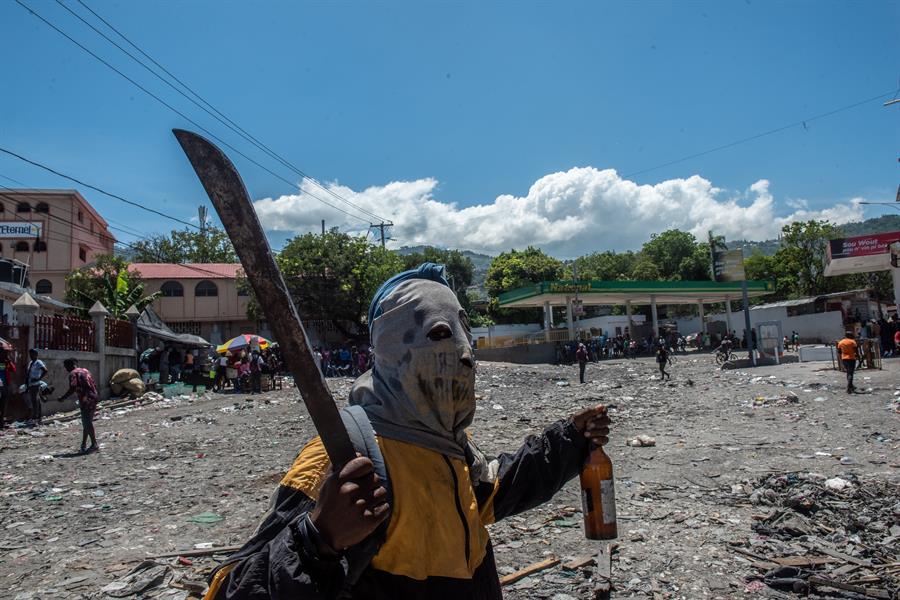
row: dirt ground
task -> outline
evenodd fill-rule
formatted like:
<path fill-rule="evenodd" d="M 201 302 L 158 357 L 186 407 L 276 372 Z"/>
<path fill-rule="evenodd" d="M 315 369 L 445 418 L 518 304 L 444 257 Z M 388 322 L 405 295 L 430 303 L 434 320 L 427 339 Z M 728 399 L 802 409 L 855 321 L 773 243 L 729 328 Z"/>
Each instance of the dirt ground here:
<path fill-rule="evenodd" d="M 671 382 L 661 383 L 651 359 L 608 361 L 588 366 L 589 384 L 578 385 L 576 366 L 478 364 L 479 405 L 472 433 L 486 452 L 514 451 L 525 436 L 585 405 L 602 400 L 610 405 L 614 423 L 609 450 L 616 472 L 619 546 L 612 563 L 614 598 L 735 598 L 756 595 L 786 597 L 766 588 L 751 592 L 746 583 L 753 559 L 734 549 L 752 549 L 758 536 L 751 529 L 752 517 L 762 509 L 748 502 L 749 482 L 776 472 L 817 472 L 826 476 L 865 477 L 897 482 L 900 477 L 900 359 L 885 360 L 883 371 L 859 371 L 856 384 L 864 393 L 847 396 L 843 375 L 822 362 L 726 371 L 717 370 L 710 354 L 679 355 Z M 293 391 L 287 389 L 254 396 L 211 394 L 102 413 L 96 424 L 103 450 L 93 455 L 65 458 L 81 442 L 78 420 L 34 430 L 3 431 L 0 441 L 0 597 L 20 599 L 138 597 L 184 598 L 198 595 L 216 557 L 156 558 L 149 581 L 129 587 L 124 577 L 145 559 L 197 549 L 242 544 L 265 510 L 270 493 L 312 431 L 309 417 Z M 501 575 L 552 557 L 567 560 L 596 553 L 601 544 L 582 537 L 578 480 L 569 483 L 550 503 L 490 527 Z M 568 571 L 556 565 L 504 587 L 507 599 L 550 598 L 557 600 L 592 597 L 591 568 Z M 625 443 L 640 433 L 656 438 L 655 447 L 631 447 Z M 337 396 L 345 396 L 351 380 L 329 380 Z"/>

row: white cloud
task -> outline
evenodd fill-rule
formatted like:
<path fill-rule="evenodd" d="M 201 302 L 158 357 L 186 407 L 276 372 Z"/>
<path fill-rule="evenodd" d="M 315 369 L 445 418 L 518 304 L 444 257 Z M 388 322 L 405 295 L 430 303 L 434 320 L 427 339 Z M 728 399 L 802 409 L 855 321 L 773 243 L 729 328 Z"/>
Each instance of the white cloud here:
<path fill-rule="evenodd" d="M 493 253 L 534 244 L 557 256 L 574 256 L 598 249 L 637 249 L 651 235 L 674 227 L 689 231 L 703 239 L 709 229 L 730 239 L 768 239 L 776 237 L 783 225 L 792 221 L 825 218 L 839 224 L 862 219 L 860 197 L 822 210 L 808 210 L 806 201 L 792 201 L 793 212 L 779 209 L 765 179 L 754 182 L 744 193 L 729 193 L 697 175 L 644 186 L 620 177 L 615 170 L 586 167 L 550 174 L 533 183 L 526 196 L 500 195 L 490 203 L 464 207 L 436 198 L 437 181 L 431 178 L 397 182 L 356 191 L 338 184 L 327 184 L 330 189 L 357 205 L 394 222 L 395 246 L 425 244 Z M 322 218 L 331 227 L 362 231 L 367 225 L 338 212 L 307 195 L 296 194 L 258 200 L 254 203 L 265 229 L 272 231 L 305 232 L 318 230 Z M 356 212 L 316 187 L 303 188 L 319 197 L 352 212 Z"/>

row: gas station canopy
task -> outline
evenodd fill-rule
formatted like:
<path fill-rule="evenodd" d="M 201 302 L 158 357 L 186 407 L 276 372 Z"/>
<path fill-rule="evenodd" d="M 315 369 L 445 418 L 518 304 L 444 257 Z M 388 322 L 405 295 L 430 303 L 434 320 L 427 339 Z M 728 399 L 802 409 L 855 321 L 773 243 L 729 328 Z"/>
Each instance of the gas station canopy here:
<path fill-rule="evenodd" d="M 502 293 L 498 299 L 501 308 L 538 308 L 547 305 L 567 305 L 575 296 L 586 306 L 609 305 L 641 305 L 714 303 L 740 299 L 742 295 L 742 282 L 684 281 L 547 281 Z M 751 298 L 773 293 L 775 289 L 772 281 L 747 281 L 748 294 Z"/>

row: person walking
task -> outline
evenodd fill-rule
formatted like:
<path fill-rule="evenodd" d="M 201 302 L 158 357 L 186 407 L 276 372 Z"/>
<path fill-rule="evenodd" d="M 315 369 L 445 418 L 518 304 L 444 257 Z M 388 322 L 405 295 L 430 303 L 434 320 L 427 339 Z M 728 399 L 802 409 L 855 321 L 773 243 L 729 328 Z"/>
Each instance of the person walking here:
<path fill-rule="evenodd" d="M 169 383 L 170 367 L 169 362 L 170 350 L 166 347 L 161 347 L 159 350 L 159 385 L 165 385 Z"/>
<path fill-rule="evenodd" d="M 229 354 L 227 351 L 216 359 L 216 376 L 213 389 L 217 392 L 222 392 L 226 386 L 228 381 L 227 376 L 227 371 L 229 363 Z"/>
<path fill-rule="evenodd" d="M 261 393 L 261 375 L 265 366 L 265 362 L 258 350 L 253 350 L 250 357 L 249 366 L 251 385 L 251 393 L 254 394 Z"/>
<path fill-rule="evenodd" d="M 69 374 L 69 388 L 65 394 L 58 399 L 61 403 L 72 394 L 77 393 L 79 407 L 83 431 L 82 440 L 80 450 L 82 454 L 98 451 L 99 447 L 97 443 L 93 422 L 99 395 L 93 378 L 88 369 L 79 367 L 76 359 L 69 358 L 64 360 L 64 367 Z M 91 446 L 87 447 L 88 438 L 91 442 Z"/>
<path fill-rule="evenodd" d="M 579 366 L 579 376 L 581 385 L 585 383 L 585 372 L 588 359 L 587 349 L 583 343 L 579 343 L 575 355 L 576 360 Z"/>
<path fill-rule="evenodd" d="M 44 362 L 38 358 L 38 350 L 31 348 L 29 352 L 30 361 L 26 369 L 26 380 L 27 398 L 29 405 L 29 415 L 28 419 L 39 425 L 42 420 L 41 388 L 42 381 L 48 372 L 47 368 Z"/>
<path fill-rule="evenodd" d="M 847 393 L 854 393 L 856 390 L 853 380 L 856 364 L 858 348 L 858 344 L 854 339 L 854 335 L 852 331 L 847 331 L 844 338 L 838 342 L 837 346 L 840 352 L 842 363 L 846 372 L 847 384 Z"/>
<path fill-rule="evenodd" d="M 671 376 L 665 369 L 668 359 L 668 353 L 667 349 L 663 346 L 658 346 L 656 353 L 656 361 L 659 367 L 661 378 L 661 380 L 670 380 Z"/>
<path fill-rule="evenodd" d="M 0 429 L 5 428 L 5 410 L 8 399 L 11 393 L 11 386 L 13 385 L 12 376 L 16 371 L 15 365 L 9 358 L 7 349 L 0 349 Z"/>

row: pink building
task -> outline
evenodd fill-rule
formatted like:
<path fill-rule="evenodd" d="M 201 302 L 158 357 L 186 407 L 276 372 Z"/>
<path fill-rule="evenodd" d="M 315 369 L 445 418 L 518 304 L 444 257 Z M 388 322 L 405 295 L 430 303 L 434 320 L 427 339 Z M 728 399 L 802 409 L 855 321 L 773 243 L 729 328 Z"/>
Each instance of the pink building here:
<path fill-rule="evenodd" d="M 211 343 L 218 344 L 239 334 L 256 332 L 256 323 L 247 318 L 246 312 L 249 295 L 238 283 L 242 273 L 240 264 L 221 263 L 201 264 L 133 263 L 129 269 L 139 274 L 145 283 L 145 293 L 162 292 L 162 297 L 153 302 L 153 309 L 170 328 L 177 333 L 188 333 L 201 336 Z"/>
<path fill-rule="evenodd" d="M 29 266 L 29 283 L 37 294 L 60 300 L 64 299 L 66 274 L 92 261 L 95 255 L 112 253 L 115 242 L 107 223 L 76 190 L 13 189 L 0 192 L 0 256 L 22 262 Z"/>

